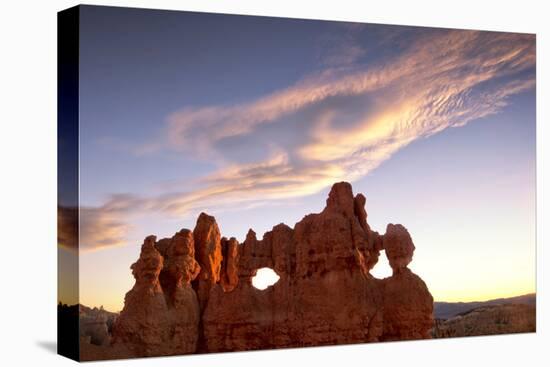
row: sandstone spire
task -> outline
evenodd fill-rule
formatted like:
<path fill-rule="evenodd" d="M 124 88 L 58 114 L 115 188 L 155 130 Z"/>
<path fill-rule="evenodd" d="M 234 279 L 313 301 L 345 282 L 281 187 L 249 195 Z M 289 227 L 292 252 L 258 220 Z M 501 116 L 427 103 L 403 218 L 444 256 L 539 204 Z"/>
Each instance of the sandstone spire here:
<path fill-rule="evenodd" d="M 205 213 L 201 213 L 198 218 L 193 233 L 195 248 L 196 259 L 200 265 L 201 270 L 194 284 L 194 288 L 196 289 L 201 309 L 204 309 L 209 297 L 210 290 L 214 284 L 218 283 L 220 279 L 220 274 L 222 259 L 221 237 L 218 226 L 214 217 L 210 216 Z"/>

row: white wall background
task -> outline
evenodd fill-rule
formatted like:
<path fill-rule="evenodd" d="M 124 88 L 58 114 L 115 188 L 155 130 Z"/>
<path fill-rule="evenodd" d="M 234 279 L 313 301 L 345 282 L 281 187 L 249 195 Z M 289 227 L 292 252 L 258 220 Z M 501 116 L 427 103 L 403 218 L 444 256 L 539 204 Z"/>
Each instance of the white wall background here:
<path fill-rule="evenodd" d="M 0 4 L 0 222 L 1 243 L 0 268 L 0 364 L 5 366 L 28 365 L 67 365 L 74 363 L 55 354 L 56 324 L 56 12 L 78 3 L 73 1 L 5 1 Z M 511 366 L 548 365 L 550 340 L 548 275 L 548 242 L 548 193 L 544 187 L 549 181 L 548 157 L 550 140 L 548 123 L 549 119 L 550 30 L 547 2 L 539 0 L 494 1 L 388 0 L 375 1 L 235 0 L 153 0 L 117 1 L 94 1 L 98 5 L 113 5 L 354 21 L 537 33 L 538 183 L 538 333 L 534 334 L 332 347 L 133 360 L 99 363 L 100 365 L 143 366 L 153 364 L 160 366 L 271 366 L 398 365 L 448 366 L 483 365 Z"/>

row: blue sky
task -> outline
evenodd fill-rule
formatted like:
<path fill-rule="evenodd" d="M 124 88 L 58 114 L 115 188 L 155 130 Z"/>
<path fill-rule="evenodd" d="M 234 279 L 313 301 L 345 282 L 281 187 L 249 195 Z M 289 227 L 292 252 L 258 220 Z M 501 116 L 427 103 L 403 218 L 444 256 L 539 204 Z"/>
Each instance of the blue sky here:
<path fill-rule="evenodd" d="M 535 38 L 529 35 L 422 28 L 115 8 L 83 7 L 81 22 L 80 81 L 81 187 L 82 223 L 86 228 L 81 233 L 81 303 L 121 308 L 123 296 L 133 281 L 127 267 L 136 259 L 141 241 L 147 235 L 170 236 L 183 227 L 192 228 L 200 210 L 215 215 L 223 234 L 243 240 L 249 226 L 260 234 L 282 221 L 292 226 L 307 213 L 320 211 L 332 182 L 351 181 L 355 192 L 365 193 L 370 225 L 383 234 L 387 223 L 401 223 L 409 229 L 417 247 L 412 269 L 424 278 L 437 300 L 481 299 L 534 291 L 535 243 Z M 383 277 L 388 268 L 382 261 L 375 273 Z"/>

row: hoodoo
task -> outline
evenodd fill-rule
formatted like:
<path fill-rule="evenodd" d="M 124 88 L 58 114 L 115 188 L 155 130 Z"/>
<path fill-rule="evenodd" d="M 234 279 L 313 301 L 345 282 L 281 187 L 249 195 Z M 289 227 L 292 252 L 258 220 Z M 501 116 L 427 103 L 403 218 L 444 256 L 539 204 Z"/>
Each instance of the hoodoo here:
<path fill-rule="evenodd" d="M 251 229 L 241 245 L 235 238 L 223 238 L 214 217 L 201 213 L 193 231 L 183 229 L 170 238 L 158 240 L 153 236 L 146 237 L 138 261 L 131 266 L 136 282 L 132 290 L 126 295 L 124 308 L 113 326 L 112 348 L 144 356 L 344 344 L 380 341 L 429 338 L 433 322 L 433 299 L 425 283 L 407 267 L 412 260 L 415 247 L 407 229 L 401 225 L 388 224 L 385 235 L 372 231 L 367 223 L 366 198 L 360 193 L 354 197 L 350 183 L 342 182 L 333 185 L 322 213 L 307 215 L 292 228 L 279 223 L 259 239 Z M 280 276 L 279 281 L 264 290 L 256 289 L 251 282 L 258 269 L 268 266 Z M 370 273 L 383 249 L 393 270 L 393 275 L 385 279 L 376 279 Z"/>

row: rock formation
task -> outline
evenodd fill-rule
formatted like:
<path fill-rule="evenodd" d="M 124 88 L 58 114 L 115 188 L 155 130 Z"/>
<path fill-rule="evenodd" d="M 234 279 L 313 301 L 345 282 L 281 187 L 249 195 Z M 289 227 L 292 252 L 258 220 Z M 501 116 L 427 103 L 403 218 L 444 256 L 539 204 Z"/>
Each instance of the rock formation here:
<path fill-rule="evenodd" d="M 111 329 L 115 319 L 119 315 L 104 310 L 103 307 L 93 309 L 79 304 L 79 332 L 81 341 L 100 346 L 106 346 L 110 345 L 111 339 L 110 329 Z"/>
<path fill-rule="evenodd" d="M 392 276 L 382 281 L 384 298 L 384 328 L 382 340 L 404 340 L 426 338 L 430 338 L 430 330 L 433 324 L 433 299 L 422 279 L 413 273 L 407 266 L 412 260 L 415 247 L 406 228 L 401 225 L 388 224 L 383 240 L 383 244 L 388 260 L 393 272 Z"/>
<path fill-rule="evenodd" d="M 191 286 L 191 281 L 197 277 L 201 269 L 195 258 L 194 234 L 190 231 L 184 228 L 171 238 L 155 242 L 156 236 L 150 236 L 146 238 L 138 261 L 132 267 L 136 283 L 133 289 L 126 295 L 124 308 L 113 328 L 113 345 L 118 346 L 118 351 L 126 349 L 129 355 L 136 356 L 165 355 L 191 353 L 196 351 L 199 334 L 200 309 L 196 293 Z"/>
<path fill-rule="evenodd" d="M 384 313 L 384 322 L 381 340 L 385 341 L 394 340 L 405 340 L 430 338 L 430 331 L 433 325 L 433 299 L 422 279 L 410 271 L 410 269 L 406 268 L 382 281 L 384 299 L 383 305 Z"/>
<path fill-rule="evenodd" d="M 136 280 L 134 287 L 126 294 L 124 308 L 113 327 L 113 344 L 124 346 L 130 355 L 141 356 L 151 356 L 161 354 L 166 354 L 166 346 L 165 342 L 168 326 L 168 309 L 163 290 L 160 285 L 159 276 L 163 266 L 163 258 L 155 247 L 156 236 L 148 236 L 141 248 L 140 258 L 131 267 L 133 275 Z"/>
<path fill-rule="evenodd" d="M 195 245 L 196 256 L 201 268 L 199 275 L 194 286 L 197 292 L 201 311 L 205 308 L 212 287 L 219 282 L 222 259 L 222 253 L 220 233 L 219 229 L 214 217 L 201 213 L 197 221 L 193 234 Z"/>
<path fill-rule="evenodd" d="M 124 308 L 113 327 L 112 347 L 124 348 L 135 356 L 162 355 L 202 352 L 213 352 L 358 343 L 378 341 L 429 338 L 433 322 L 433 300 L 424 282 L 407 267 L 412 260 L 415 247 L 408 232 L 403 226 L 390 224 L 383 236 L 373 231 L 367 223 L 366 200 L 361 193 L 354 197 L 350 183 L 340 182 L 332 187 L 324 209 L 321 213 L 307 215 L 292 228 L 284 224 L 276 225 L 259 240 L 252 228 L 241 245 L 235 238 L 222 238 L 214 217 L 201 213 L 193 232 L 183 229 L 171 238 L 158 240 L 154 236 L 146 237 L 139 260 L 131 267 L 137 283 L 126 296 Z M 281 277 L 275 284 L 264 290 L 256 289 L 251 282 L 259 268 L 270 267 Z M 370 273 L 383 249 L 393 270 L 393 276 L 382 280 L 374 278 Z"/>
<path fill-rule="evenodd" d="M 383 248 L 384 248 L 390 265 L 394 275 L 403 271 L 412 260 L 415 247 L 409 234 L 406 228 L 399 224 L 396 225 L 388 224 L 386 230 L 383 240 Z"/>
<path fill-rule="evenodd" d="M 221 239 L 222 253 L 222 259 L 220 279 L 220 283 L 224 291 L 227 292 L 232 291 L 236 286 L 238 282 L 238 269 L 239 247 L 238 249 L 239 244 L 237 240 L 232 236 L 228 241 L 225 237 Z"/>

